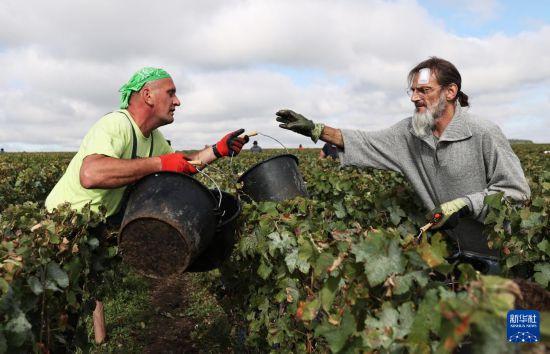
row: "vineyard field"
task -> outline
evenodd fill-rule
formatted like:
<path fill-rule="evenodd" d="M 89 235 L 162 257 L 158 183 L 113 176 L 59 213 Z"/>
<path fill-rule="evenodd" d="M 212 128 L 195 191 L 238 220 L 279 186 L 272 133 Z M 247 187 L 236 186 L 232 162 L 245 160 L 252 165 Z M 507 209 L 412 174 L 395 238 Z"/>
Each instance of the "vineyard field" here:
<path fill-rule="evenodd" d="M 85 351 L 118 351 L 122 346 L 133 352 L 163 349 L 198 351 L 267 352 L 332 352 L 451 353 L 459 349 L 485 353 L 545 351 L 546 343 L 517 347 L 506 342 L 506 313 L 513 308 L 539 309 L 543 322 L 540 332 L 545 343 L 550 342 L 550 221 L 550 155 L 543 153 L 550 145 L 524 144 L 512 145 L 520 159 L 532 191 L 531 201 L 519 206 L 495 194 L 485 199 L 489 209 L 485 227 L 490 246 L 501 250 L 501 275 L 483 275 L 470 265 L 448 261 L 453 244 L 442 232 L 429 232 L 419 245 L 412 240 L 425 221 L 425 210 L 403 176 L 398 173 L 352 167 L 342 168 L 332 159 L 318 159 L 319 149 L 289 150 L 298 157 L 310 197 L 279 202 L 243 203 L 237 230 L 237 241 L 230 259 L 218 270 L 175 277 L 164 284 L 139 277 L 122 264 L 117 249 L 117 230 L 100 227 L 105 218 L 88 210 L 79 215 L 65 206 L 49 214 L 43 207 L 44 200 L 70 161 L 73 153 L 7 153 L 0 156 L 0 353 L 19 351 L 47 352 L 73 346 Z M 225 192 L 239 193 L 238 177 L 255 163 L 286 151 L 268 149 L 258 155 L 245 151 L 235 158 L 217 161 L 195 177 L 210 188 L 215 188 L 213 181 Z M 91 304 L 96 296 L 106 300 L 107 321 L 125 318 L 111 327 L 110 342 L 101 348 L 91 344 L 90 323 Z M 177 303 L 169 310 L 171 295 Z"/>

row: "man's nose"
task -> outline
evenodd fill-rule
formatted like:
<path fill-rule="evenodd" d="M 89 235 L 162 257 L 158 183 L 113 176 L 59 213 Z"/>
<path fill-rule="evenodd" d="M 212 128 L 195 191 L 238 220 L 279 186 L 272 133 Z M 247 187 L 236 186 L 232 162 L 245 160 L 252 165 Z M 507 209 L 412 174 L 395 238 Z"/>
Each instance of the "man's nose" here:
<path fill-rule="evenodd" d="M 178 97 L 176 96 L 174 96 L 174 100 L 173 104 L 176 106 L 180 106 L 181 103 Z"/>
<path fill-rule="evenodd" d="M 411 95 L 410 99 L 412 102 L 416 102 L 420 100 L 421 98 L 419 94 L 418 95 L 417 90 L 413 90 Z"/>

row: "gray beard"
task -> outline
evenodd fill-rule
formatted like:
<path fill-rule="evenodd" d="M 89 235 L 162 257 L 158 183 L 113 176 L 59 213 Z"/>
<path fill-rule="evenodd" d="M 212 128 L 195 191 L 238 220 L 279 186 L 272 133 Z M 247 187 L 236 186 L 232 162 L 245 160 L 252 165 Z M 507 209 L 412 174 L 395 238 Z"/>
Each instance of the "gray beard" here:
<path fill-rule="evenodd" d="M 418 137 L 423 138 L 428 136 L 432 132 L 435 127 L 435 120 L 433 116 L 432 112 L 427 109 L 426 111 L 422 113 L 415 111 L 412 118 L 412 126 L 413 130 Z"/>
<path fill-rule="evenodd" d="M 428 106 L 425 112 L 421 113 L 416 110 L 414 111 L 412 119 L 412 127 L 415 134 L 421 138 L 423 138 L 431 134 L 435 128 L 435 120 L 441 116 L 445 108 L 446 102 L 444 95 L 441 95 L 437 105 L 433 111 Z"/>

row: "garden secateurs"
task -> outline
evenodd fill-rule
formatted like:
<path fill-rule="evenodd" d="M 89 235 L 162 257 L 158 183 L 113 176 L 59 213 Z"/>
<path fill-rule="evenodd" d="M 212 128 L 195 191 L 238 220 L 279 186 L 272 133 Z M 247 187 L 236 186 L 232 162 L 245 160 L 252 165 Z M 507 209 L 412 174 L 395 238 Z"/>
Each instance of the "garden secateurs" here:
<path fill-rule="evenodd" d="M 424 233 L 430 229 L 431 227 L 439 222 L 443 216 L 441 213 L 435 213 L 431 221 L 429 222 L 425 225 L 421 227 L 418 235 L 416 236 L 415 241 L 416 244 L 420 243 L 423 233 Z"/>

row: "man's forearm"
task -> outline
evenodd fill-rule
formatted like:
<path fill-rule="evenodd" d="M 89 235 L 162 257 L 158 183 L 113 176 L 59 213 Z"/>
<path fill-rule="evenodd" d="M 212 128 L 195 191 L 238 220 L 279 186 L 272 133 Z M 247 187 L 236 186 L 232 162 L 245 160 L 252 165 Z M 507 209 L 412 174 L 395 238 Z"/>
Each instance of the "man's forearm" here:
<path fill-rule="evenodd" d="M 344 148 L 344 143 L 341 131 L 342 130 L 334 128 L 326 126 L 325 126 L 321 134 L 320 139 L 330 144 L 332 144 L 340 148 Z"/>
<path fill-rule="evenodd" d="M 202 166 L 204 166 L 204 164 L 208 164 L 217 159 L 217 158 L 214 153 L 212 147 L 207 147 L 202 150 L 187 156 L 190 160 L 199 160 L 202 162 Z"/>
<path fill-rule="evenodd" d="M 121 159 L 109 157 L 102 155 L 90 155 L 85 158 L 81 167 L 80 174 L 80 182 L 83 187 L 89 189 L 113 189 L 128 185 L 136 181 L 149 174 L 157 172 L 162 169 L 162 164 L 159 157 L 155 157 L 139 159 Z"/>

